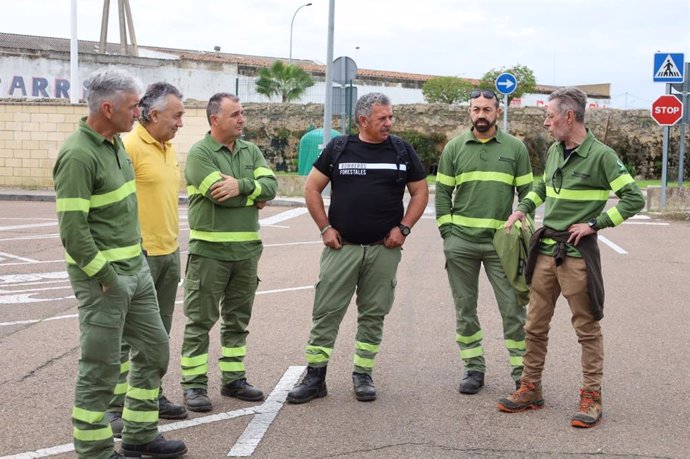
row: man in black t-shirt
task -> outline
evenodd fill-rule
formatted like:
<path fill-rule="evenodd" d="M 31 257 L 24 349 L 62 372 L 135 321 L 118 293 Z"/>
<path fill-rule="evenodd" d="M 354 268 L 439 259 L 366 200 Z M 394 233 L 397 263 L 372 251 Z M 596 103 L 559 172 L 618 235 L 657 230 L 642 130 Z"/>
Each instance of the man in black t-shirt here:
<path fill-rule="evenodd" d="M 391 101 L 382 93 L 371 93 L 359 98 L 355 112 L 360 134 L 337 138 L 330 142 L 315 163 L 305 185 L 305 198 L 309 212 L 319 229 L 325 246 L 320 263 L 320 274 L 316 289 L 312 316 L 313 324 L 306 350 L 307 373 L 300 384 L 288 394 L 287 402 L 302 403 L 327 395 L 325 380 L 327 367 L 341 322 L 353 295 L 357 290 L 358 324 L 355 346 L 353 384 L 355 396 L 360 401 L 372 401 L 377 397 L 371 376 L 375 357 L 381 344 L 384 318 L 393 305 L 397 266 L 401 257 L 401 248 L 414 225 L 423 213 L 428 201 L 428 189 L 425 173 L 414 149 L 407 143 L 389 134 L 393 119 Z M 330 181 L 331 185 L 331 203 L 327 215 L 321 193 Z M 402 202 L 406 187 L 411 197 L 406 212 Z"/>

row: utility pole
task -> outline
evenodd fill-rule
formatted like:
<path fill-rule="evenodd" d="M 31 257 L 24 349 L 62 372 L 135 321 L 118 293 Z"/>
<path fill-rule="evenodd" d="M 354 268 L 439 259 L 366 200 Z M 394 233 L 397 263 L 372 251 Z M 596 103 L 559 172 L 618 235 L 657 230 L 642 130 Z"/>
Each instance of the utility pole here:
<path fill-rule="evenodd" d="M 131 55 L 138 56 L 138 48 L 131 10 L 130 4 L 129 0 L 118 0 L 118 12 L 120 39 L 120 50 L 123 55 L 130 55 L 130 49 L 127 43 L 127 31 L 131 39 Z M 99 49 L 99 53 L 105 54 L 107 50 L 107 42 L 108 28 L 110 4 L 110 0 L 104 0 L 101 27 Z"/>

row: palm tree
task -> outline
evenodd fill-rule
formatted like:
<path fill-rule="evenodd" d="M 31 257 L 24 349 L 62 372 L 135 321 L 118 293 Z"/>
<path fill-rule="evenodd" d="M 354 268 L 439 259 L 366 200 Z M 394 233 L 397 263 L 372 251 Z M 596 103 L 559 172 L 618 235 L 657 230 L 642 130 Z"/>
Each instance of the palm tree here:
<path fill-rule="evenodd" d="M 290 65 L 286 64 L 282 61 L 275 61 L 270 68 L 262 68 L 259 72 L 259 77 L 256 83 L 256 91 L 270 98 L 274 96 L 281 96 L 283 103 L 299 99 L 306 89 L 314 85 L 314 81 L 311 75 L 296 65 Z"/>

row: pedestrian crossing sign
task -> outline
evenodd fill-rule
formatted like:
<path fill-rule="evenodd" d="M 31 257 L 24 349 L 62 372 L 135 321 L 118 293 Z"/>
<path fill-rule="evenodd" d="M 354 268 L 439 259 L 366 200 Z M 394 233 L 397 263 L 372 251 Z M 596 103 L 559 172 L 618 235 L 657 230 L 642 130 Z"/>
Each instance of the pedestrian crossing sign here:
<path fill-rule="evenodd" d="M 682 83 L 684 80 L 684 53 L 656 53 L 654 56 L 654 71 L 653 80 L 654 82 L 675 83 Z"/>

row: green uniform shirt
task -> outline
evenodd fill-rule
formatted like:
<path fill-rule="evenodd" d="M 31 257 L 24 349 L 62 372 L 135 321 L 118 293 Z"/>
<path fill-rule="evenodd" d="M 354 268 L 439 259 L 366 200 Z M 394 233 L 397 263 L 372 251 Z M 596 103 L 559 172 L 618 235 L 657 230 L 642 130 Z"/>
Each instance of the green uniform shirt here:
<path fill-rule="evenodd" d="M 566 231 L 571 224 L 587 222 L 595 217 L 599 229 L 616 226 L 637 213 L 643 208 L 645 201 L 640 189 L 623 164 L 612 149 L 596 139 L 588 128 L 586 139 L 564 160 L 564 145 L 560 142 L 555 143 L 549 148 L 543 178 L 519 205 L 518 209 L 525 213 L 533 212 L 536 207 L 545 202 L 544 226 L 557 231 Z M 611 190 L 620 198 L 615 206 L 603 212 Z M 542 240 L 541 250 L 549 254 L 554 243 L 550 240 Z M 572 247 L 568 247 L 568 254 L 578 256 L 578 252 Z"/>
<path fill-rule="evenodd" d="M 469 131 L 451 140 L 445 147 L 440 158 L 436 182 L 435 202 L 437 222 L 442 235 L 446 236 L 450 232 L 469 240 L 480 242 L 492 241 L 496 229 L 501 228 L 511 213 L 516 189 L 520 199 L 524 198 L 532 187 L 533 179 L 528 151 L 520 140 L 504 132 L 497 127 L 496 135 L 487 142 L 480 141 Z"/>
<path fill-rule="evenodd" d="M 83 117 L 75 133 L 66 139 L 59 152 L 53 172 L 60 236 L 65 249 L 69 272 L 74 274 L 78 270 L 108 286 L 114 283 L 118 274 L 134 274 L 139 271 L 143 261 L 141 254 L 141 240 L 137 217 L 137 205 L 134 174 L 130 159 L 125 151 L 121 139 L 116 135 L 113 143 L 90 128 Z"/>
<path fill-rule="evenodd" d="M 275 196 L 277 183 L 273 172 L 268 166 L 259 148 L 251 143 L 237 139 L 233 151 L 216 141 L 208 132 L 205 137 L 194 145 L 189 152 L 185 168 L 189 206 L 188 216 L 190 228 L 189 253 L 224 261 L 233 261 L 247 259 L 260 253 L 263 248 L 259 235 L 258 210 L 254 202 L 272 200 Z M 211 185 L 222 180 L 221 174 L 234 177 L 238 180 L 240 195 L 221 202 L 211 198 Z"/>

